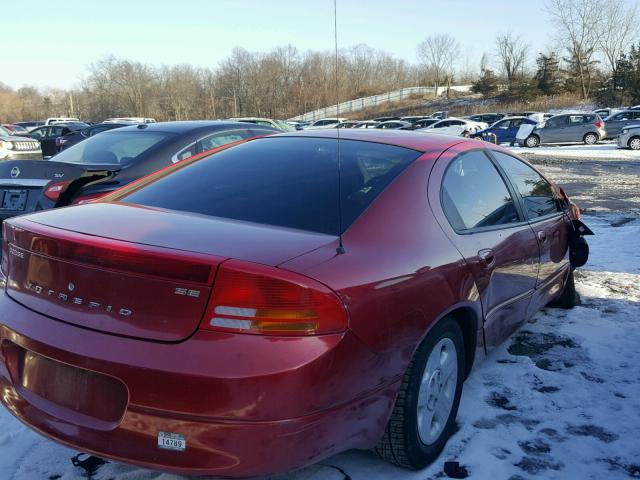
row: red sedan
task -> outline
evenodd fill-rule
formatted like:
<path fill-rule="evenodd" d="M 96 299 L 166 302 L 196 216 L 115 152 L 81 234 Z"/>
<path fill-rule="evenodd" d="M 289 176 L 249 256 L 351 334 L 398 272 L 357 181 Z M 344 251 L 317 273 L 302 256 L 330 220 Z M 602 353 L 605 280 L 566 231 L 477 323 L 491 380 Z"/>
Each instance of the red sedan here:
<path fill-rule="evenodd" d="M 351 448 L 375 448 L 380 456 L 405 467 L 420 468 L 434 460 L 452 433 L 463 383 L 476 362 L 550 301 L 567 308 L 574 304 L 573 268 L 587 261 L 574 207 L 561 190 L 521 159 L 499 147 L 473 140 L 396 131 L 342 130 L 314 130 L 252 140 L 193 162 L 182 162 L 120 190 L 103 201 L 12 218 L 4 222 L 0 307 L 0 399 L 7 409 L 33 429 L 58 442 L 119 461 L 180 473 L 246 476 L 284 472 Z"/>

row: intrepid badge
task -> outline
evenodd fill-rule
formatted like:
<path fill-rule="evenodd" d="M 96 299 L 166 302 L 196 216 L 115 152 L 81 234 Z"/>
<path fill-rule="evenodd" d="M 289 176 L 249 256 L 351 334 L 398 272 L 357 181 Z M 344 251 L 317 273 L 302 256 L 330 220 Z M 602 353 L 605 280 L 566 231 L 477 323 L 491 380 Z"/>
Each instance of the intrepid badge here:
<path fill-rule="evenodd" d="M 108 313 L 113 312 L 126 317 L 133 315 L 133 310 L 126 308 L 115 308 L 111 305 L 107 305 L 96 301 L 74 296 L 38 285 L 30 281 L 27 281 L 25 286 L 30 291 L 43 296 L 47 296 L 62 302 L 69 302 L 79 306 L 84 306 L 88 309 L 99 309 Z M 73 282 L 69 282 L 67 286 L 68 290 L 71 291 L 75 290 L 76 286 Z"/>

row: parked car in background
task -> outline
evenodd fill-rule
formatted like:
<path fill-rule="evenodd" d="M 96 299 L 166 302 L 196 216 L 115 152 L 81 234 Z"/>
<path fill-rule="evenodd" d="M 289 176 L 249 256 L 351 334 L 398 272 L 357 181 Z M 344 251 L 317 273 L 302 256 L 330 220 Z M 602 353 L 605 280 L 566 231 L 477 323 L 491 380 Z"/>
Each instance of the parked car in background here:
<path fill-rule="evenodd" d="M 601 109 L 595 110 L 592 112 L 598 114 L 601 118 L 606 120 L 608 117 L 624 110 L 625 109 L 613 108 L 605 108 Z"/>
<path fill-rule="evenodd" d="M 389 121 L 394 120 L 400 120 L 400 117 L 396 116 L 385 116 L 381 117 L 373 118 L 372 120 L 380 123 Z"/>
<path fill-rule="evenodd" d="M 429 115 L 433 118 L 438 119 L 443 119 L 447 117 L 448 116 L 448 112 L 442 111 L 436 111 Z"/>
<path fill-rule="evenodd" d="M 42 151 L 39 141 L 27 137 L 14 135 L 4 127 L 0 127 L 0 161 L 18 160 L 22 161 L 27 160 L 42 160 Z M 3 200 L 0 197 L 0 202 Z"/>
<path fill-rule="evenodd" d="M 635 110 L 640 109 L 640 105 L 634 105 L 636 106 L 631 106 L 629 109 Z"/>
<path fill-rule="evenodd" d="M 40 126 L 44 125 L 44 121 L 27 121 L 23 122 L 18 122 L 14 123 L 14 125 L 18 125 L 23 127 L 24 128 L 28 131 L 30 131 Z"/>
<path fill-rule="evenodd" d="M 427 127 L 436 123 L 441 120 L 434 118 L 423 118 L 425 119 L 418 120 L 412 123 L 410 127 L 406 129 L 410 130 L 413 130 L 422 129 Z"/>
<path fill-rule="evenodd" d="M 537 125 L 525 140 L 518 139 L 518 143 L 531 148 L 539 146 L 540 144 L 561 143 L 583 143 L 587 145 L 593 145 L 606 138 L 605 122 L 596 113 L 577 113 L 575 114 L 567 114 L 557 115 L 544 122 Z"/>
<path fill-rule="evenodd" d="M 394 120 L 390 121 L 382 122 L 375 126 L 376 129 L 393 129 L 408 128 L 412 126 L 412 124 L 407 121 Z"/>
<path fill-rule="evenodd" d="M 613 139 L 617 137 L 625 127 L 627 127 L 633 124 L 640 124 L 640 110 L 624 110 L 608 117 L 604 120 L 606 129 L 606 139 Z"/>
<path fill-rule="evenodd" d="M 466 118 L 473 121 L 487 123 L 489 126 L 507 116 L 506 114 L 500 113 L 484 113 L 482 114 L 478 114 L 465 117 Z"/>
<path fill-rule="evenodd" d="M 476 122 L 466 119 L 451 117 L 439 121 L 425 128 L 419 129 L 415 131 L 426 133 L 441 134 L 459 136 L 466 132 L 472 134 L 480 130 L 485 129 L 489 126 L 486 123 Z"/>
<path fill-rule="evenodd" d="M 361 128 L 366 129 L 370 128 L 374 128 L 381 122 L 379 122 L 372 120 L 368 120 L 366 121 L 362 121 L 354 128 Z"/>
<path fill-rule="evenodd" d="M 12 124 L 3 124 L 2 127 L 13 135 L 20 136 L 27 136 L 29 135 L 29 131 L 25 128 L 20 125 Z"/>
<path fill-rule="evenodd" d="M 338 124 L 347 120 L 346 118 L 323 118 L 325 119 L 320 119 L 312 123 L 306 128 L 310 129 L 327 128 L 333 128 Z"/>
<path fill-rule="evenodd" d="M 64 123 L 81 123 L 79 119 L 78 118 L 68 117 L 51 117 L 46 119 L 46 120 L 43 125 L 50 125 Z"/>
<path fill-rule="evenodd" d="M 28 212 L 64 206 L 99 197 L 159 169 L 206 151 L 231 143 L 256 136 L 280 132 L 272 127 L 238 122 L 212 121 L 187 121 L 143 124 L 113 129 L 93 136 L 61 152 L 48 162 L 3 162 L 0 166 L 0 197 L 8 190 L 21 192 L 19 201 L 15 202 L 15 208 L 0 210 L 0 220 Z M 19 167 L 19 176 L 13 177 L 12 167 Z"/>
<path fill-rule="evenodd" d="M 100 124 L 92 125 L 86 128 L 69 132 L 56 140 L 57 150 L 61 151 L 68 148 L 97 134 L 105 131 L 132 125 L 128 123 L 104 123 Z"/>
<path fill-rule="evenodd" d="M 481 138 L 488 141 L 493 141 L 493 136 L 495 136 L 496 143 L 508 143 L 512 144 L 516 143 L 516 135 L 518 131 L 523 124 L 532 125 L 536 125 L 537 122 L 526 117 L 521 116 L 519 117 L 507 117 L 499 120 L 487 128 L 483 129 L 471 134 L 471 138 Z"/>
<path fill-rule="evenodd" d="M 420 120 L 426 119 L 431 117 L 423 115 L 421 116 L 410 116 L 400 117 L 400 120 L 409 122 L 413 124 L 414 123 Z"/>
<path fill-rule="evenodd" d="M 463 385 L 476 364 L 548 303 L 570 309 L 577 303 L 574 282 L 574 254 L 576 211 L 562 190 L 524 160 L 499 147 L 477 141 L 399 132 L 395 135 L 349 129 L 341 133 L 330 130 L 288 133 L 249 141 L 195 161 L 186 160 L 94 203 L 17 217 L 6 221 L 0 297 L 0 402 L 27 426 L 76 450 L 158 470 L 229 478 L 268 476 L 293 470 L 348 449 L 373 449 L 382 458 L 406 468 L 421 469 L 436 459 L 454 432 Z M 95 136 L 94 140 L 124 134 L 125 128 Z M 340 153 L 342 176 L 335 170 Z"/>
<path fill-rule="evenodd" d="M 342 122 L 335 125 L 335 128 L 357 128 L 360 123 L 362 122 L 355 120 L 349 120 Z"/>
<path fill-rule="evenodd" d="M 631 125 L 624 127 L 619 135 L 618 134 L 617 141 L 618 147 L 623 148 L 629 148 L 633 150 L 640 150 L 640 123 L 635 125 Z"/>
<path fill-rule="evenodd" d="M 120 123 L 139 124 L 152 123 L 156 123 L 156 120 L 152 118 L 142 117 L 116 117 L 112 118 L 108 118 L 101 123 Z"/>
<path fill-rule="evenodd" d="M 43 156 L 45 159 L 54 156 L 58 151 L 58 145 L 57 140 L 71 132 L 81 130 L 88 127 L 87 123 L 75 122 L 73 123 L 56 123 L 39 127 L 29 132 L 29 136 L 38 140 L 41 145 Z"/>
<path fill-rule="evenodd" d="M 275 120 L 266 118 L 254 117 L 236 117 L 234 118 L 228 118 L 227 121 L 236 121 L 240 122 L 253 123 L 258 125 L 262 125 L 271 127 L 283 132 L 289 132 L 297 129 L 285 121 L 279 120 Z"/>

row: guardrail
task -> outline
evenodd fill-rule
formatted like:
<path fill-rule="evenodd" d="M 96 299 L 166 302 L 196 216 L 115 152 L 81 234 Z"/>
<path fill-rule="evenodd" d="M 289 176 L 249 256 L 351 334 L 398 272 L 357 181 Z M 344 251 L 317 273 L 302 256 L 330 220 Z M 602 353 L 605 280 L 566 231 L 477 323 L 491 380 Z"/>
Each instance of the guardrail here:
<path fill-rule="evenodd" d="M 295 121 L 314 121 L 321 118 L 330 117 L 336 117 L 336 113 L 343 114 L 361 110 L 379 105 L 386 102 L 397 101 L 407 98 L 413 95 L 426 95 L 435 93 L 435 87 L 408 87 L 380 94 L 356 99 L 344 102 L 337 105 L 332 105 L 294 117 L 288 120 Z M 469 92 L 472 85 L 462 85 L 460 86 L 451 86 L 448 90 L 462 92 Z M 439 87 L 439 95 L 445 94 L 447 87 Z"/>

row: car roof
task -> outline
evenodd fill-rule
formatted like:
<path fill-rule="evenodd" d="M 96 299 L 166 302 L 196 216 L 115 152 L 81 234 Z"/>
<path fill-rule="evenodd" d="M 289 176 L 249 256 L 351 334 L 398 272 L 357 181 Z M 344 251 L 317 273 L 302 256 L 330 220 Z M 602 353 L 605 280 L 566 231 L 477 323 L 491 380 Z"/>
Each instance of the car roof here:
<path fill-rule="evenodd" d="M 149 132 L 173 133 L 177 134 L 194 133 L 201 131 L 211 131 L 222 130 L 230 128 L 240 128 L 244 129 L 249 128 L 247 122 L 225 121 L 214 120 L 216 121 L 199 120 L 201 121 L 184 121 L 162 122 L 143 124 L 136 124 L 116 129 L 120 132 L 127 131 L 143 130 Z M 260 128 L 273 128 L 266 126 L 260 126 Z"/>
<path fill-rule="evenodd" d="M 467 141 L 478 144 L 478 140 L 471 140 L 460 137 L 452 137 L 444 135 L 432 135 L 404 130 L 380 129 L 326 129 L 324 130 L 304 130 L 293 132 L 283 133 L 271 136 L 266 138 L 286 137 L 332 138 L 336 139 L 362 141 L 385 144 L 407 148 L 422 152 L 432 151 L 436 150 L 441 152 L 456 144 Z"/>

